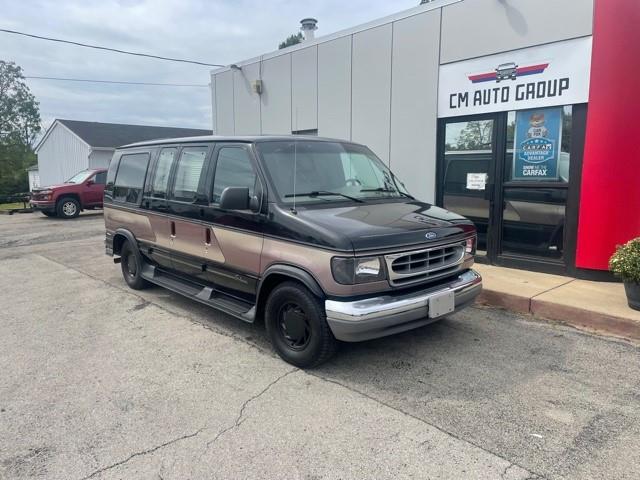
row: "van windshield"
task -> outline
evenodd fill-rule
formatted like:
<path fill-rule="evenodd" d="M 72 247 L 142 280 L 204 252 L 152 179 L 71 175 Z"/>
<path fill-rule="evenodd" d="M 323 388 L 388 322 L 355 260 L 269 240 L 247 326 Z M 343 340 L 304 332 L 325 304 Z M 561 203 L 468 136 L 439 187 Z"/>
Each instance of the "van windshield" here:
<path fill-rule="evenodd" d="M 265 167 L 275 187 L 280 201 L 286 203 L 296 203 L 349 201 L 359 202 L 373 198 L 389 198 L 410 197 L 404 186 L 386 166 L 366 147 L 335 142 L 292 140 L 290 141 L 260 142 L 256 145 Z"/>

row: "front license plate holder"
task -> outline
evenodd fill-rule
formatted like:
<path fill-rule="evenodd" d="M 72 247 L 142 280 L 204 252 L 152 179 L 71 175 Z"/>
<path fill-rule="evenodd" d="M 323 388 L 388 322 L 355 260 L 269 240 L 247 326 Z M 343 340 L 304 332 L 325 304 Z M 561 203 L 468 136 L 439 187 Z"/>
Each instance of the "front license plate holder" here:
<path fill-rule="evenodd" d="M 455 293 L 452 291 L 445 291 L 435 294 L 429 298 L 428 307 L 428 314 L 429 318 L 437 318 L 450 313 L 454 311 L 455 307 Z"/>

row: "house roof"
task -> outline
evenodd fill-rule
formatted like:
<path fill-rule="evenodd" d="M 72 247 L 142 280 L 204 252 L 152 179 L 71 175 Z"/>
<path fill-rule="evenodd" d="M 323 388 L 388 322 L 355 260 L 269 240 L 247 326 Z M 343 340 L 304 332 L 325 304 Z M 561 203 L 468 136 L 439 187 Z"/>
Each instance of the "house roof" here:
<path fill-rule="evenodd" d="M 58 119 L 54 123 L 59 122 L 70 130 L 91 147 L 98 148 L 115 148 L 119 146 L 137 142 L 166 138 L 206 135 L 210 135 L 213 131 L 209 130 L 183 128 L 109 123 L 91 122 L 72 120 Z"/>

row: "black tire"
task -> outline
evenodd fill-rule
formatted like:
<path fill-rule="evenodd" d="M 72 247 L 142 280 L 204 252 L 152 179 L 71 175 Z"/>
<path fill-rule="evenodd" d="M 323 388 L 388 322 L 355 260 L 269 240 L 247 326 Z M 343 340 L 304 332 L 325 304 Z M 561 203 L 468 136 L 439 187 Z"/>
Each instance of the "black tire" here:
<path fill-rule="evenodd" d="M 265 308 L 265 322 L 267 333 L 274 348 L 284 361 L 301 368 L 312 368 L 328 360 L 336 351 L 337 343 L 326 321 L 326 317 L 322 303 L 304 286 L 295 282 L 286 282 L 277 286 L 269 295 Z"/>
<path fill-rule="evenodd" d="M 46 216 L 51 218 L 52 217 L 56 217 L 56 212 L 52 211 L 41 211 L 42 214 Z"/>
<path fill-rule="evenodd" d="M 120 261 L 123 276 L 125 281 L 129 287 L 135 290 L 141 290 L 147 288 L 150 284 L 141 276 L 142 266 L 142 262 L 140 254 L 135 251 L 128 241 L 125 241 L 121 248 Z"/>
<path fill-rule="evenodd" d="M 56 207 L 57 216 L 64 219 L 68 219 L 75 218 L 79 215 L 80 211 L 80 205 L 78 201 L 74 198 L 70 197 L 66 197 L 59 200 Z"/>

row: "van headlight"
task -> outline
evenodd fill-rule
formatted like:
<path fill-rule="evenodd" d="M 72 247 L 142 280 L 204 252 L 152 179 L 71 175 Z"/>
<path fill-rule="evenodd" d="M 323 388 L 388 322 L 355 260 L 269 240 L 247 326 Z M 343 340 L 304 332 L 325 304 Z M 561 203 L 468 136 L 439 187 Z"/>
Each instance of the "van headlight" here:
<path fill-rule="evenodd" d="M 385 274 L 380 257 L 333 257 L 331 261 L 331 267 L 333 276 L 337 283 L 348 285 L 384 280 Z"/>
<path fill-rule="evenodd" d="M 465 244 L 465 253 L 472 255 L 475 255 L 476 251 L 477 238 L 475 235 L 472 237 L 470 237 L 466 239 Z"/>

